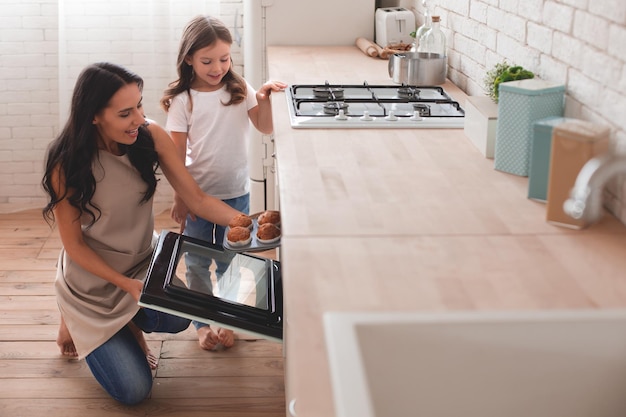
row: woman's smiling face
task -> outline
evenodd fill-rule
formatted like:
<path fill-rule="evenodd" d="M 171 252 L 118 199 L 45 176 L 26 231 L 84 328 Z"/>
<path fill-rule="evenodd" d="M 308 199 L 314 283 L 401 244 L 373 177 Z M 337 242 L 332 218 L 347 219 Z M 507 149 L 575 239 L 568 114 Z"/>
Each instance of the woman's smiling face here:
<path fill-rule="evenodd" d="M 99 147 L 119 156 L 118 144 L 132 145 L 138 137 L 138 128 L 145 123 L 145 117 L 142 105 L 142 94 L 139 86 L 135 83 L 130 83 L 119 89 L 111 98 L 107 106 L 94 117 L 93 123 L 97 128 L 99 135 Z"/>

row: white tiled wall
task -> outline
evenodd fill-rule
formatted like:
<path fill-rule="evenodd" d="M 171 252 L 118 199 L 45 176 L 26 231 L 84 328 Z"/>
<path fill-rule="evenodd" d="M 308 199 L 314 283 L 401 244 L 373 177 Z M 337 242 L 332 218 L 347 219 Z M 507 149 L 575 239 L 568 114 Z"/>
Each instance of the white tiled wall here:
<path fill-rule="evenodd" d="M 482 81 L 486 72 L 505 58 L 509 63 L 521 65 L 536 73 L 539 78 L 566 84 L 566 116 L 582 119 L 611 127 L 613 145 L 626 152 L 626 1 L 622 0 L 427 0 L 442 19 L 441 25 L 447 36 L 449 48 L 449 78 L 470 95 L 484 95 Z M 607 188 L 607 201 L 611 210 L 626 224 L 626 182 L 623 177 L 612 181 Z M 402 0 L 401 5 L 415 11 L 418 26 L 423 23 L 422 0 Z"/>
<path fill-rule="evenodd" d="M 219 17 L 235 32 L 234 23 L 236 14 L 240 33 L 243 8 L 240 0 L 1 0 L 0 5 L 0 136 L 0 212 L 43 207 L 45 200 L 40 184 L 46 147 L 59 131 L 67 116 L 71 92 L 76 78 L 81 69 L 89 63 L 106 60 L 126 66 L 144 78 L 144 105 L 148 116 L 163 124 L 165 117 L 158 103 L 165 86 L 176 78 L 175 67 L 178 43 L 184 25 L 196 14 L 209 14 Z M 163 176 L 156 197 L 157 208 L 168 206 L 171 200 L 171 189 Z M 243 58 L 239 46 L 234 44 L 232 50 L 236 70 L 242 74 Z"/>

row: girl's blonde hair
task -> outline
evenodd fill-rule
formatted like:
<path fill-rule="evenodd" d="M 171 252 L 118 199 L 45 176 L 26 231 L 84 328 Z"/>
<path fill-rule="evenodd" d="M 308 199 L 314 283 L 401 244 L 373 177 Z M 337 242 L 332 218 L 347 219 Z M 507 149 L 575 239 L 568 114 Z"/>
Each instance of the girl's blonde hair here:
<path fill-rule="evenodd" d="M 185 91 L 190 97 L 190 106 L 193 106 L 190 94 L 191 84 L 194 78 L 193 68 L 185 62 L 186 58 L 191 56 L 198 50 L 214 44 L 218 39 L 231 45 L 233 41 L 230 32 L 223 22 L 213 17 L 200 15 L 191 20 L 184 30 L 180 43 L 177 61 L 177 67 L 178 79 L 169 84 L 160 101 L 161 107 L 167 112 L 170 106 L 172 98 Z M 222 104 L 226 106 L 243 102 L 246 97 L 247 89 L 245 80 L 232 69 L 232 58 L 231 67 L 223 79 L 227 90 L 231 96 L 230 101 Z"/>

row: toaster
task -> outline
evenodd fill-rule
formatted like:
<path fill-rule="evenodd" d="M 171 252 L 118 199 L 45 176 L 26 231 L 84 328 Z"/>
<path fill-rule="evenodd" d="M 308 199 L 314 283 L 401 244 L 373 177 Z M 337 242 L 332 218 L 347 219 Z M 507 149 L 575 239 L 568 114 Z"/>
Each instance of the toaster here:
<path fill-rule="evenodd" d="M 400 43 L 411 44 L 414 42 L 414 38 L 409 35 L 416 30 L 415 15 L 410 11 L 401 7 L 388 7 L 386 8 L 380 8 L 376 9 L 375 18 L 375 42 L 380 46 L 384 48 L 391 44 L 396 44 Z"/>

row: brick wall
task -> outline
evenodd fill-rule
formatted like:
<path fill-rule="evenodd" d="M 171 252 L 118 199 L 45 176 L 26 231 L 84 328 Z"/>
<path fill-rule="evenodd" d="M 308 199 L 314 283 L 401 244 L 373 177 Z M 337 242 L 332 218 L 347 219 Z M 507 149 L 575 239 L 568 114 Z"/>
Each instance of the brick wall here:
<path fill-rule="evenodd" d="M 158 103 L 164 88 L 176 78 L 175 64 L 179 39 L 185 24 L 196 14 L 210 14 L 218 16 L 234 31 L 235 14 L 239 14 L 237 30 L 241 31 L 242 0 L 171 1 L 167 0 L 89 0 L 3 0 L 0 4 L 0 142 L 0 212 L 5 212 L 43 206 L 45 198 L 40 185 L 46 148 L 65 122 L 76 76 L 89 63 L 107 60 L 126 66 L 144 78 L 144 105 L 148 116 L 161 123 L 166 120 Z M 170 205 L 171 189 L 163 177 L 156 196 L 156 209 Z M 239 46 L 235 44 L 232 49 L 236 71 L 243 72 L 243 57 Z"/>
<path fill-rule="evenodd" d="M 29 205 L 41 196 L 39 185 L 43 155 L 48 143 L 58 129 L 57 54 L 57 45 L 58 9 L 56 1 L 25 1 L 14 2 L 2 1 L 0 5 L 0 83 L 0 205 L 11 205 L 18 207 Z"/>
<path fill-rule="evenodd" d="M 612 129 L 612 144 L 620 150 L 626 152 L 626 118 L 623 114 L 626 106 L 626 1 L 619 0 L 427 0 L 434 5 L 432 13 L 441 15 L 443 29 L 447 36 L 449 49 L 449 77 L 469 95 L 484 95 L 482 80 L 486 72 L 505 58 L 509 63 L 521 65 L 537 74 L 539 78 L 566 84 L 566 96 L 565 115 L 608 126 Z M 605 195 L 608 208 L 626 223 L 626 182 L 622 176 L 608 185 Z M 415 11 L 418 26 L 423 23 L 422 0 L 403 0 L 401 5 Z"/>
<path fill-rule="evenodd" d="M 232 28 L 237 13 L 241 27 L 242 0 L 218 0 L 220 5 L 214 6 L 215 1 L 119 0 L 4 0 L 0 4 L 0 174 L 0 212 L 41 206 L 45 200 L 39 185 L 46 146 L 56 133 L 67 112 L 69 97 L 77 73 L 88 63 L 107 59 L 129 67 L 144 77 L 146 82 L 144 104 L 149 115 L 161 123 L 165 119 L 157 103 L 163 88 L 173 79 L 176 47 L 182 28 L 188 19 L 199 12 L 217 14 Z M 622 0 L 429 0 L 436 4 L 435 12 L 442 16 L 442 26 L 447 35 L 450 48 L 450 78 L 470 95 L 483 95 L 482 80 L 486 71 L 504 59 L 527 67 L 544 79 L 566 83 L 567 89 L 566 115 L 611 126 L 615 145 L 626 150 L 626 119 L 621 112 L 626 106 L 626 47 L 626 3 Z M 626 222 L 626 204 L 622 204 L 626 182 L 621 178 L 609 186 L 609 202 L 613 212 Z M 402 0 L 402 5 L 416 11 L 418 24 L 421 24 L 422 0 Z M 165 182 L 159 189 L 156 202 L 168 204 L 171 192 Z M 243 58 L 236 44 L 233 49 L 235 65 L 242 73 Z"/>

